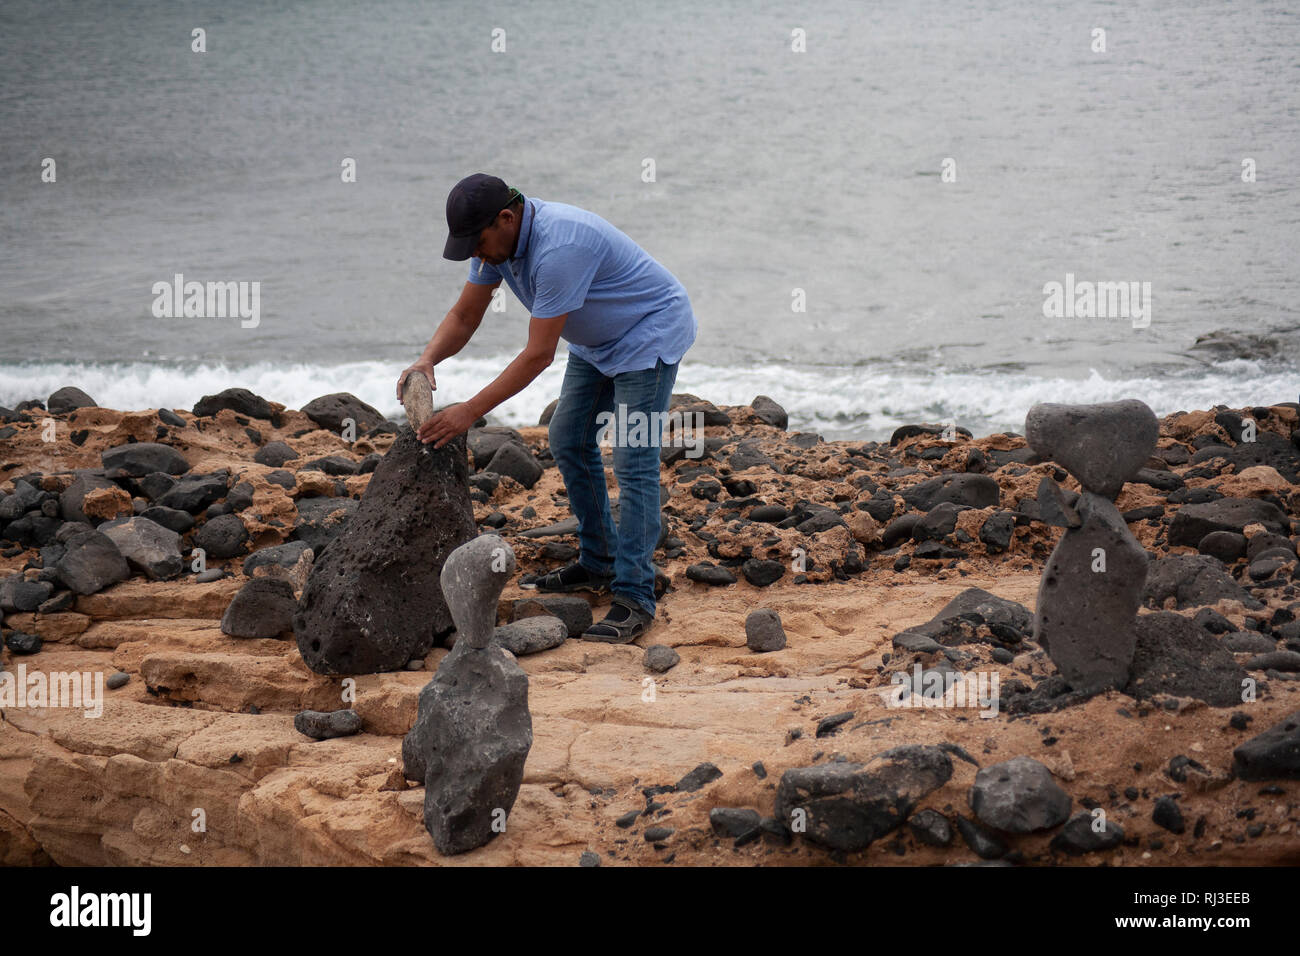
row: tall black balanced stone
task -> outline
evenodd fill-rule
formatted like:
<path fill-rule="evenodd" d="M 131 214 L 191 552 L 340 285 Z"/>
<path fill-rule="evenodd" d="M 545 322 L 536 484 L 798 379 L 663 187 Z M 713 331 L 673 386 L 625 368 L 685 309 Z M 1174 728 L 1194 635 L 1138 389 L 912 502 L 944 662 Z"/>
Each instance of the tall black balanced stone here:
<path fill-rule="evenodd" d="M 342 531 L 315 560 L 293 620 L 302 660 L 315 672 L 325 674 L 361 674 L 400 670 L 413 658 L 422 657 L 454 627 L 438 577 L 446 560 L 455 549 L 475 536 L 477 530 L 469 497 L 466 440 L 459 436 L 440 449 L 422 445 L 409 428 L 404 428 L 376 469 L 359 504 Z"/>
<path fill-rule="evenodd" d="M 425 784 L 424 822 L 439 852 L 450 855 L 476 849 L 501 832 L 519 791 L 532 738 L 527 676 L 507 651 L 492 642 L 499 596 L 515 567 L 515 556 L 507 543 L 495 535 L 483 535 L 457 549 L 446 562 L 441 575 L 442 588 L 457 626 L 457 643 L 420 694 L 416 722 L 402 743 L 404 777 Z"/>
<path fill-rule="evenodd" d="M 1136 619 L 1147 575 L 1148 555 L 1128 529 L 1112 500 L 1150 457 L 1158 437 L 1158 422 L 1150 408 L 1138 400 L 1090 405 L 1037 404 L 1026 416 L 1026 439 L 1035 452 L 1064 466 L 1084 488 L 1075 503 L 1066 502 L 1062 490 L 1046 477 L 1039 489 L 1040 502 L 1046 497 L 1053 506 L 1040 509 L 1046 519 L 1066 529 L 1044 568 L 1037 599 L 1034 634 L 1072 689 L 1085 692 L 1124 686 L 1129 680 L 1136 644 Z"/>

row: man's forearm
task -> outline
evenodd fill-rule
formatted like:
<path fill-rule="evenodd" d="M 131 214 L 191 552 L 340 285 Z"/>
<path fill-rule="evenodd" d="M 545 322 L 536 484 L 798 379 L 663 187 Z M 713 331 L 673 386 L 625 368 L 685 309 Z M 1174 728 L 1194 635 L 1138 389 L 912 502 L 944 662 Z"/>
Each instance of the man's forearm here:
<path fill-rule="evenodd" d="M 522 390 L 552 363 L 554 356 L 525 351 L 516 357 L 502 373 L 465 404 L 479 417 L 485 416 L 499 405 Z"/>
<path fill-rule="evenodd" d="M 461 318 L 459 314 L 453 311 L 447 314 L 421 355 L 421 360 L 435 365 L 456 354 L 467 344 L 475 331 L 475 327 Z"/>

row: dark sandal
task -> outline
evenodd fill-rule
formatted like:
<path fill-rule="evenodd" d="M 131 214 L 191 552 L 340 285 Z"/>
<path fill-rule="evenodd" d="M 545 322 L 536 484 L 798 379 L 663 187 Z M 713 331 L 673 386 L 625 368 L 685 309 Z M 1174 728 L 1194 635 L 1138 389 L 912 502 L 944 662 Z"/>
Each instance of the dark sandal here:
<path fill-rule="evenodd" d="M 526 577 L 520 580 L 521 587 L 556 593 L 565 593 L 577 591 L 590 591 L 596 593 L 608 593 L 614 576 L 598 575 L 579 563 L 575 562 L 562 568 L 536 575 Z"/>
<path fill-rule="evenodd" d="M 633 602 L 616 596 L 605 619 L 589 627 L 582 635 L 583 640 L 619 644 L 630 643 L 650 629 L 655 619 Z"/>

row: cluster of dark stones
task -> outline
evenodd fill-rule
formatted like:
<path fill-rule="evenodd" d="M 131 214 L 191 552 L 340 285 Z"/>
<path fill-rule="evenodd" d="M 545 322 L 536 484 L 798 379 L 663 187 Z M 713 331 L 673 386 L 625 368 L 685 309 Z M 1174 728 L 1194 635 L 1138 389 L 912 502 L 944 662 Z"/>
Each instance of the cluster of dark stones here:
<path fill-rule="evenodd" d="M 234 388 L 200 399 L 188 419 L 167 408 L 158 410 L 154 441 L 131 441 L 103 451 L 100 467 L 48 474 L 36 472 L 14 476 L 12 492 L 0 495 L 0 551 L 7 557 L 29 554 L 25 569 L 0 580 L 0 612 L 53 613 L 71 608 L 77 596 L 91 594 L 138 574 L 153 580 L 174 580 L 195 569 L 196 548 L 203 551 L 205 570 L 193 576 L 202 582 L 226 576 L 222 563 L 242 557 L 245 576 L 264 565 L 292 568 L 309 548 L 319 556 L 339 533 L 359 502 L 348 496 L 341 477 L 375 470 L 379 455 L 357 462 L 340 455 L 305 462 L 283 441 L 263 441 L 259 423 L 282 427 L 282 415 L 268 401 L 245 389 Z M 228 472 L 195 473 L 182 449 L 212 424 L 211 417 L 228 409 L 258 448 L 254 459 L 275 469 L 266 477 L 291 493 L 299 483 L 294 471 L 280 467 L 295 461 L 298 473 L 316 471 L 338 476 L 329 497 L 299 497 L 296 525 L 284 531 L 285 543 L 259 548 L 239 516 L 253 507 L 253 486 L 233 480 Z M 242 591 L 223 617 L 223 630 L 234 637 L 266 637 L 291 635 L 296 600 L 287 582 L 259 578 Z M 356 397 L 340 392 L 314 400 L 304 410 L 315 426 L 339 433 L 350 418 L 359 435 L 394 431 L 396 426 Z M 41 401 L 24 402 L 17 410 L 0 409 L 6 439 L 22 426 L 39 427 L 45 418 L 74 416 L 79 409 L 97 407 L 93 399 L 78 388 L 65 386 Z M 84 513 L 85 496 L 99 489 L 120 489 L 131 497 L 133 513 L 107 520 Z M 12 630 L 4 637 L 11 647 L 40 649 L 39 637 Z M 89 432 L 74 429 L 70 440 L 83 445 Z"/>

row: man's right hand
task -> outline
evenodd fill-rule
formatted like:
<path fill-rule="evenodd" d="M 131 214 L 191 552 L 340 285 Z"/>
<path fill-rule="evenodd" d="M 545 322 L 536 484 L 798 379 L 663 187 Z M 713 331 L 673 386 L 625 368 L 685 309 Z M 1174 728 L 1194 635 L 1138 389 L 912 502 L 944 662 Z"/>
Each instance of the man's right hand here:
<path fill-rule="evenodd" d="M 430 363 L 419 362 L 413 365 L 402 372 L 397 383 L 397 396 L 399 403 L 402 401 L 403 386 L 408 375 L 413 371 L 418 371 L 424 374 L 430 383 L 431 389 L 436 391 L 436 384 L 434 372 L 434 366 Z"/>

